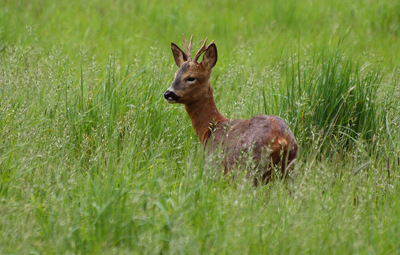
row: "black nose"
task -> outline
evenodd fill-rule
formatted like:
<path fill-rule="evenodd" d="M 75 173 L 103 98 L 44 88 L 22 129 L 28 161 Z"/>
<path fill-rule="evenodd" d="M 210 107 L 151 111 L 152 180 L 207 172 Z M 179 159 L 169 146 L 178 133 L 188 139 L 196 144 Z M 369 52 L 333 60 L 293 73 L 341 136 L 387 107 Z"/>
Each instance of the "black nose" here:
<path fill-rule="evenodd" d="M 176 101 L 177 100 L 179 99 L 179 95 L 178 97 L 174 92 L 167 90 L 164 94 L 164 98 L 167 100 L 171 100 L 171 99 Z"/>

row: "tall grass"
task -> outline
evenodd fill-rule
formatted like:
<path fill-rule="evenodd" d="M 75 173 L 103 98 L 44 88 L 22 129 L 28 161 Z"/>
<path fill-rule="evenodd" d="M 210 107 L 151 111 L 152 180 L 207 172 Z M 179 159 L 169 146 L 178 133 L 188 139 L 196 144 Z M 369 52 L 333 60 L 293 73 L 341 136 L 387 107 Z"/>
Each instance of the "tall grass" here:
<path fill-rule="evenodd" d="M 382 84 L 383 71 L 377 67 L 367 63 L 361 64 L 356 62 L 344 54 L 340 46 L 332 52 L 314 52 L 310 59 L 300 60 L 300 53 L 290 59 L 286 67 L 286 87 L 285 102 L 280 101 L 281 105 L 275 105 L 276 108 L 285 109 L 288 113 L 288 118 L 296 121 L 292 126 L 301 141 L 309 144 L 312 132 L 316 130 L 322 134 L 324 138 L 320 146 L 322 147 L 324 142 L 328 142 L 331 138 L 339 140 L 345 144 L 352 141 L 356 141 L 360 138 L 366 141 L 371 141 L 380 134 L 380 127 L 384 125 L 385 118 L 382 113 L 387 105 L 383 102 L 379 102 L 378 92 Z"/>
<path fill-rule="evenodd" d="M 193 9 L 186 1 L 158 2 L 112 2 L 92 1 L 87 3 L 3 1 L 0 10 L 1 43 L 0 54 L 0 254 L 161 254 L 364 253 L 396 253 L 399 249 L 399 177 L 400 134 L 399 71 L 396 67 L 398 50 L 393 50 L 398 33 L 396 4 L 391 2 L 363 4 L 338 1 L 329 5 L 319 2 L 309 2 L 302 5 L 294 1 L 237 3 L 224 1 L 195 3 Z M 216 180 L 204 170 L 202 149 L 182 105 L 167 105 L 161 95 L 169 86 L 176 68 L 169 50 L 169 41 L 177 41 L 186 29 L 193 31 L 195 38 L 215 37 L 220 55 L 211 79 L 218 108 L 229 118 L 245 118 L 261 113 L 281 115 L 293 130 L 301 149 L 292 183 L 276 182 L 257 188 L 240 178 L 235 182 L 227 182 L 222 178 Z M 346 40 L 338 48 L 333 44 L 337 35 L 347 31 L 350 19 L 353 23 Z M 323 19 L 329 14 L 338 21 L 337 33 L 332 31 L 333 25 Z M 210 13 L 207 20 L 200 18 L 205 9 Z M 296 54 L 289 52 L 297 44 Z M 357 44 L 357 37 L 366 40 Z M 236 18 L 245 16 L 241 23 Z"/>
<path fill-rule="evenodd" d="M 390 178 L 387 171 L 387 158 L 370 158 L 362 144 L 348 150 L 349 154 L 321 155 L 319 148 L 338 150 L 337 145 L 305 137 L 315 130 L 346 138 L 342 133 L 355 127 L 348 122 L 350 116 L 381 119 L 373 114 L 384 110 L 374 94 L 359 95 L 357 90 L 376 88 L 382 80 L 379 72 L 353 67 L 354 63 L 337 52 L 311 55 L 311 63 L 305 67 L 300 60 L 289 59 L 275 76 L 283 84 L 277 92 L 260 94 L 257 99 L 260 109 L 276 109 L 291 122 L 303 150 L 291 194 L 284 183 L 277 182 L 256 189 L 246 182 L 226 184 L 222 178 L 216 182 L 203 171 L 202 151 L 181 106 L 166 106 L 162 99 L 162 93 L 168 86 L 173 69 L 168 58 L 157 59 L 157 64 L 147 65 L 138 62 L 121 68 L 113 55 L 103 66 L 81 53 L 81 61 L 75 66 L 58 51 L 46 54 L 34 48 L 7 45 L 0 59 L 1 64 L 2 98 L 1 169 L 2 227 L 1 252 L 42 253 L 209 253 L 256 253 L 268 251 L 276 253 L 329 252 L 363 252 L 371 249 L 378 253 L 398 250 L 396 233 L 397 223 L 398 163 L 389 159 Z M 373 131 L 397 146 L 398 133 L 395 129 L 397 114 L 388 112 L 394 122 L 384 119 L 392 129 L 389 137 L 387 129 Z M 240 75 L 222 74 L 224 81 L 233 86 Z M 359 133 L 354 139 L 368 139 L 368 131 L 355 130 L 348 134 Z M 383 104 L 397 110 L 399 102 L 394 99 Z M 302 161 L 311 155 L 320 155 L 316 162 Z M 358 102 L 369 110 L 357 112 Z M 220 105 L 227 101 L 219 94 Z M 321 106 L 333 113 L 320 111 Z M 380 235 L 370 230 L 378 228 Z M 399 93 L 394 87 L 390 94 Z M 373 129 L 373 125 L 359 128 Z M 377 149 L 385 149 L 382 143 Z M 384 219 L 375 217 L 385 214 Z"/>

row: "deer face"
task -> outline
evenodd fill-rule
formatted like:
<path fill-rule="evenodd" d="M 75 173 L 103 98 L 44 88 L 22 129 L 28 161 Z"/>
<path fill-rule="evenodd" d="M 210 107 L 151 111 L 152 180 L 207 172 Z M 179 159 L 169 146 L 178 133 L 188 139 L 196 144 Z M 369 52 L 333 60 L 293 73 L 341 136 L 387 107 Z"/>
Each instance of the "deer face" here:
<path fill-rule="evenodd" d="M 211 43 L 208 47 L 205 47 L 205 40 L 203 45 L 192 61 L 190 55 L 191 42 L 189 47 L 186 47 L 188 54 L 186 54 L 176 45 L 172 42 L 171 46 L 174 58 L 176 63 L 179 68 L 175 74 L 175 79 L 171 85 L 164 94 L 164 98 L 170 103 L 177 103 L 188 104 L 200 100 L 204 97 L 208 96 L 210 88 L 209 81 L 212 69 L 217 61 L 217 52 L 215 44 Z M 205 53 L 203 59 L 199 64 L 197 60 L 204 51 Z"/>
<path fill-rule="evenodd" d="M 175 74 L 175 78 L 170 87 L 164 94 L 165 99 L 170 103 L 180 103 L 187 104 L 191 102 L 196 101 L 200 99 L 207 94 L 208 82 L 212 70 L 207 70 L 200 64 L 192 62 L 184 62 L 180 67 Z"/>

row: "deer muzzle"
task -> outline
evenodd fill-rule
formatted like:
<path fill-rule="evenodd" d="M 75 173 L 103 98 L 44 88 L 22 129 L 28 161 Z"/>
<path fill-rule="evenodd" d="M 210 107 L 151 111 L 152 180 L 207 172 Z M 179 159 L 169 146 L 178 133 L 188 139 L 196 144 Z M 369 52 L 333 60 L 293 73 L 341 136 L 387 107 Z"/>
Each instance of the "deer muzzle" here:
<path fill-rule="evenodd" d="M 164 93 L 164 97 L 168 102 L 169 103 L 176 103 L 177 101 L 180 97 L 173 92 L 174 91 L 168 90 Z"/>

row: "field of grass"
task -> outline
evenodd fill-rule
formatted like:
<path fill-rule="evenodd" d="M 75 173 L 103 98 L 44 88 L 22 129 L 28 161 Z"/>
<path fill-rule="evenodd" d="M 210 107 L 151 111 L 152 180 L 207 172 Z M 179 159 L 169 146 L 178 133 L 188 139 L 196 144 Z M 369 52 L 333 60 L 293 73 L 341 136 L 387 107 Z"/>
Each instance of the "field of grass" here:
<path fill-rule="evenodd" d="M 398 254 L 400 250 L 400 3 L 395 1 L 297 1 L 293 0 L 143 1 L 101 1 L 0 0 L 0 254 Z M 216 42 L 219 57 L 211 79 L 217 106 L 222 114 L 230 118 L 248 118 L 257 114 L 276 114 L 284 118 L 294 132 L 300 147 L 298 162 L 291 182 L 276 181 L 255 188 L 240 175 L 234 183 L 212 176 L 203 161 L 202 149 L 183 106 L 167 104 L 162 96 L 172 81 L 176 68 L 170 49 L 171 41 L 182 46 L 181 34 L 194 35 L 194 51 L 205 37 Z"/>

